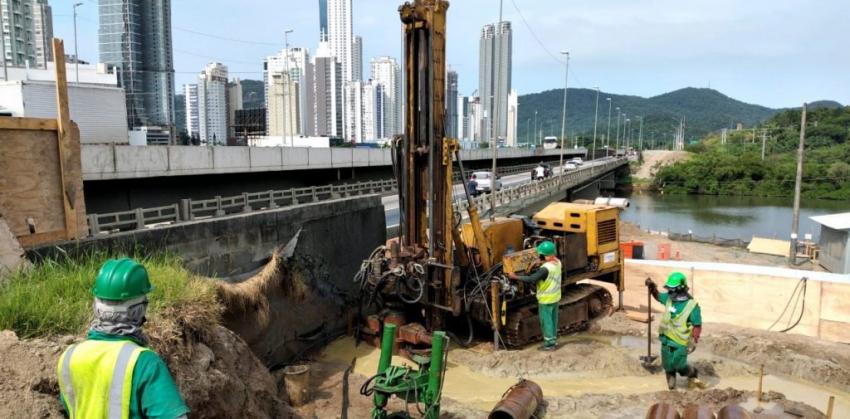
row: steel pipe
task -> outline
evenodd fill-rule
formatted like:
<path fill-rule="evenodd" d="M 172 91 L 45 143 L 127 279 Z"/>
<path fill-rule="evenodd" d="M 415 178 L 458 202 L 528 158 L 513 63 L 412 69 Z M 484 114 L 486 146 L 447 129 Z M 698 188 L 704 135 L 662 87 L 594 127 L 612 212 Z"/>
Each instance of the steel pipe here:
<path fill-rule="evenodd" d="M 496 405 L 488 416 L 489 419 L 527 419 L 531 418 L 543 400 L 542 390 L 539 385 L 529 380 L 522 379 L 516 384 L 507 390 L 500 401 Z"/>

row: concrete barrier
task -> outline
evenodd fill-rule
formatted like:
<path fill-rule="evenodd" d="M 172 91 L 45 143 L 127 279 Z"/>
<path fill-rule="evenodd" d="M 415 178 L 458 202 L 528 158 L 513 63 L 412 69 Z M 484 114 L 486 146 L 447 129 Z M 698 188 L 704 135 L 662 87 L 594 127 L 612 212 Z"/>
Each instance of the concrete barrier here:
<path fill-rule="evenodd" d="M 688 277 L 692 293 L 701 306 L 704 321 L 710 323 L 727 323 L 745 327 L 766 330 L 780 317 L 801 278 L 807 277 L 805 308 L 799 324 L 788 332 L 844 343 L 850 343 L 850 301 L 846 298 L 850 293 L 850 276 L 818 272 L 760 266 L 702 262 L 641 260 L 626 260 L 626 282 L 625 305 L 634 308 L 646 305 L 646 288 L 643 282 L 648 276 L 661 285 L 671 271 L 680 271 Z M 792 317 L 787 312 L 771 330 L 778 331 L 787 327 L 796 320 L 802 306 L 802 296 Z M 652 307 L 660 312 L 662 307 L 655 301 Z M 788 312 L 794 308 L 795 302 L 791 300 Z"/>
<path fill-rule="evenodd" d="M 84 180 L 128 179 L 132 178 L 269 171 L 386 166 L 391 164 L 391 149 L 275 147 L 223 147 L 167 146 L 89 145 L 82 145 L 82 167 Z M 499 149 L 499 159 L 532 158 L 558 155 L 560 150 Z M 464 161 L 489 160 L 492 156 L 491 150 L 483 149 L 461 150 L 461 157 Z M 565 150 L 565 156 L 584 156 L 587 150 L 581 149 Z M 258 155 L 269 156 L 268 158 L 254 159 Z M 168 157 L 162 158 L 162 152 Z M 273 157 L 279 154 L 282 158 Z"/>

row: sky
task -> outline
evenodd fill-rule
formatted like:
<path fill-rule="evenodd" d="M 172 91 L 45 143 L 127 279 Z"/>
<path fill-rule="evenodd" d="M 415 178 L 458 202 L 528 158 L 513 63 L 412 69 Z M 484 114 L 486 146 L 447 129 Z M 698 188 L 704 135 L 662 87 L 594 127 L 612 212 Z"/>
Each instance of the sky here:
<path fill-rule="evenodd" d="M 513 87 L 522 95 L 564 86 L 564 64 L 559 51 L 570 51 L 568 86 L 593 89 L 596 85 L 605 92 L 649 97 L 685 87 L 711 87 L 741 101 L 773 107 L 793 107 L 810 100 L 831 99 L 850 105 L 850 36 L 846 31 L 850 9 L 848 0 L 689 0 L 583 0 L 503 0 L 503 19 L 513 22 Z M 262 79 L 262 60 L 284 47 L 283 31 L 293 29 L 288 39 L 291 46 L 305 47 L 314 52 L 318 42 L 318 0 L 172 0 L 172 31 L 177 88 L 193 81 L 208 62 L 216 60 L 227 65 L 233 78 Z M 468 95 L 478 88 L 478 44 L 481 27 L 499 19 L 499 0 L 453 0 L 448 11 L 448 65 L 459 73 L 459 93 Z M 369 59 L 387 55 L 400 58 L 401 30 L 398 14 L 399 0 L 353 0 L 354 34 L 363 37 L 364 78 L 369 76 Z M 85 1 L 78 9 L 78 46 L 81 59 L 97 62 L 97 1 Z M 73 53 L 72 0 L 53 0 L 54 36 L 65 38 L 67 53 Z"/>

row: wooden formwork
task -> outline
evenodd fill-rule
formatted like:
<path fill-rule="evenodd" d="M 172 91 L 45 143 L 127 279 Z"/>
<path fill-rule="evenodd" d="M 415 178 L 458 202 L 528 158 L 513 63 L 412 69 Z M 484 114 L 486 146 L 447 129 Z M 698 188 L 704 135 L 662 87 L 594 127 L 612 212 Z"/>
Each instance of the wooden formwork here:
<path fill-rule="evenodd" d="M 57 119 L 0 117 L 0 214 L 22 246 L 29 247 L 50 242 L 80 238 L 87 234 L 85 203 L 84 203 L 79 131 L 77 125 L 70 120 L 63 43 L 61 39 L 54 39 L 53 44 L 56 60 L 56 75 Z"/>

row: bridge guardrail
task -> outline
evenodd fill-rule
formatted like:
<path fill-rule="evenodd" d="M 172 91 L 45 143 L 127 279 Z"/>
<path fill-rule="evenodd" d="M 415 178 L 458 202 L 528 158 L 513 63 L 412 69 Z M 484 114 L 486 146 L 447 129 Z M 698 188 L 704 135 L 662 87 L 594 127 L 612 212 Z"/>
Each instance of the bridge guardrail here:
<path fill-rule="evenodd" d="M 170 205 L 99 214 L 88 214 L 88 220 L 90 235 L 144 229 L 150 225 L 183 223 L 198 219 L 218 217 L 232 214 L 263 210 L 358 195 L 394 191 L 397 185 L 395 179 L 359 182 L 342 184 L 292 188 L 284 190 L 271 190 L 224 197 L 218 196 L 204 200 L 181 199 L 179 203 Z M 496 192 L 497 206 L 536 194 L 560 188 L 572 187 L 600 173 L 606 172 L 622 164 L 624 160 L 619 159 L 597 166 L 585 167 L 550 177 L 543 181 L 527 183 L 512 187 L 508 187 Z M 473 199 L 480 210 L 490 209 L 490 195 L 481 195 Z M 455 204 L 455 210 L 465 210 L 468 205 L 465 199 Z M 515 172 L 522 172 L 526 168 L 515 168 Z"/>

